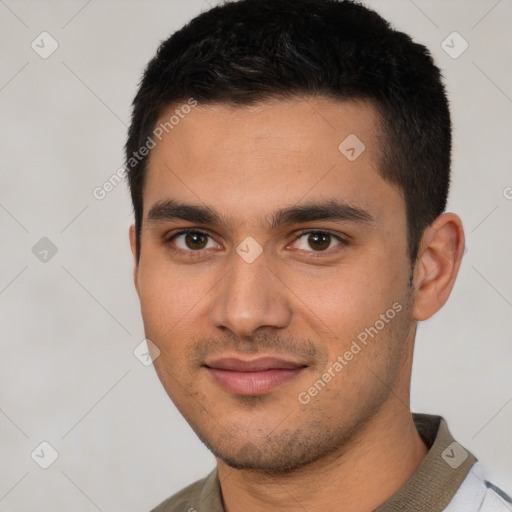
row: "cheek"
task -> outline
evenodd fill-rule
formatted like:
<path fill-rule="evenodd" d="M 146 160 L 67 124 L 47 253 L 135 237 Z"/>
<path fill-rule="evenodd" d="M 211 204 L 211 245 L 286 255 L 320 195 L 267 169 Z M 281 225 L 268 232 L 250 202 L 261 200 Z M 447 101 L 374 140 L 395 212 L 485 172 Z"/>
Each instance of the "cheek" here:
<path fill-rule="evenodd" d="M 378 366 L 391 364 L 390 353 L 398 348 L 407 335 L 407 322 L 405 316 L 405 285 L 407 281 L 404 270 L 397 267 L 396 263 L 381 257 L 363 258 L 351 265 L 341 265 L 330 272 L 301 278 L 295 277 L 295 282 L 290 287 L 301 300 L 296 302 L 296 315 L 308 324 L 309 328 L 327 356 L 328 366 L 349 350 L 358 354 L 347 353 L 351 360 L 343 371 L 343 376 L 336 379 L 332 388 L 336 389 L 348 380 L 358 383 L 368 362 L 377 360 Z"/>
<path fill-rule="evenodd" d="M 147 336 L 150 332 L 161 333 L 169 329 L 175 322 L 175 316 L 177 312 L 174 306 L 175 298 L 172 293 L 169 284 L 163 276 L 158 279 L 154 279 L 144 275 L 141 280 L 140 293 L 141 310 Z"/>
<path fill-rule="evenodd" d="M 147 256 L 147 261 L 141 261 L 139 269 L 139 284 L 141 308 L 144 324 L 153 330 L 157 329 L 160 333 L 168 331 L 183 318 L 193 305 L 196 293 L 194 293 L 196 287 L 187 285 L 184 281 L 183 272 L 181 274 L 174 268 L 167 263 L 155 253 L 154 257 Z"/>
<path fill-rule="evenodd" d="M 302 275 L 290 273 L 283 281 L 288 285 L 298 299 L 296 303 L 302 314 L 317 324 L 325 323 L 325 328 L 337 332 L 343 332 L 351 328 L 357 327 L 360 323 L 364 324 L 373 319 L 373 322 L 403 295 L 403 285 L 406 281 L 403 272 L 381 259 L 374 258 L 373 261 L 365 261 L 361 260 L 349 265 L 340 265 L 329 270 L 322 269 L 314 274 Z"/>
<path fill-rule="evenodd" d="M 176 283 L 173 274 L 166 268 L 158 269 L 143 268 L 140 276 L 141 310 L 144 326 L 145 336 L 158 347 L 159 355 L 153 362 L 154 368 L 165 390 L 173 401 L 179 399 L 183 389 L 188 389 L 190 378 L 185 363 L 187 359 L 187 351 L 192 333 L 187 328 L 190 316 L 194 310 L 192 306 L 194 302 L 190 289 Z"/>
<path fill-rule="evenodd" d="M 155 362 L 155 368 L 159 374 L 163 372 L 181 373 L 185 371 L 184 363 L 187 359 L 187 352 L 193 339 L 200 334 L 207 318 L 207 292 L 211 287 L 206 279 L 201 281 L 190 278 L 183 270 L 158 260 L 156 255 L 151 260 L 150 264 L 142 263 L 139 272 L 139 282 L 141 311 L 144 325 L 145 335 L 160 349 L 160 356 Z"/>

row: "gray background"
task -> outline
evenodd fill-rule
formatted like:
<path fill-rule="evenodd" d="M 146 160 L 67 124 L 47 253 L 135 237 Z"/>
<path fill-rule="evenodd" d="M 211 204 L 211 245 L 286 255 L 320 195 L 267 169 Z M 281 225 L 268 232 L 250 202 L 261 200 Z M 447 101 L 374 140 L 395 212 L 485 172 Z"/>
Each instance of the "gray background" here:
<path fill-rule="evenodd" d="M 132 352 L 144 337 L 137 298 L 134 289 L 127 230 L 132 220 L 128 190 L 123 182 L 98 201 L 92 194 L 123 164 L 122 152 L 132 99 L 142 70 L 160 42 L 214 0 L 120 1 L 46 1 L 0 0 L 0 120 L 1 180 L 0 194 L 1 236 L 0 297 L 1 308 L 0 407 L 0 511 L 145 511 L 188 483 L 206 474 L 215 463 L 166 396 L 151 366 L 145 367 Z M 512 401 L 511 362 L 512 274 L 511 77 L 511 2 L 494 0 L 473 2 L 367 1 L 401 30 L 428 46 L 443 70 L 451 99 L 454 125 L 454 180 L 448 209 L 461 215 L 467 234 L 467 250 L 454 291 L 443 311 L 419 326 L 412 384 L 412 410 L 443 415 L 458 441 L 475 454 L 488 469 L 491 479 L 510 493 L 512 489 Z M 51 49 L 51 41 L 38 34 L 47 30 L 60 46 L 45 60 L 30 47 L 33 40 L 41 52 Z M 37 465 L 52 455 L 47 448 L 31 454 L 45 440 L 59 453 L 56 461 L 46 470 Z M 470 47 L 456 59 L 446 53 L 441 43 L 453 54 L 462 50 L 463 41 L 449 34 L 458 31 Z M 48 243 L 46 236 L 58 250 L 54 256 Z"/>

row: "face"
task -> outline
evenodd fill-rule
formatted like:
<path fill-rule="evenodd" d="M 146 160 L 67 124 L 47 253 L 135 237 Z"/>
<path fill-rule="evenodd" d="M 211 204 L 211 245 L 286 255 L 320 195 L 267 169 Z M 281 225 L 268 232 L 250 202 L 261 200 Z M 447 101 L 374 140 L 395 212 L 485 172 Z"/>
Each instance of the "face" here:
<path fill-rule="evenodd" d="M 144 207 L 140 261 L 135 270 L 135 283 L 140 300 L 146 336 L 161 352 L 153 363 L 165 390 L 194 430 L 216 456 L 233 467 L 284 471 L 294 469 L 342 448 L 360 427 L 389 401 L 390 392 L 408 386 L 409 352 L 414 330 L 409 283 L 405 204 L 399 190 L 379 177 L 378 116 L 369 104 L 352 101 L 341 102 L 313 97 L 270 101 L 245 108 L 219 104 L 195 107 L 152 149 L 143 197 Z M 162 123 L 172 115 L 175 107 L 161 117 Z M 132 226 L 132 251 L 136 242 Z"/>

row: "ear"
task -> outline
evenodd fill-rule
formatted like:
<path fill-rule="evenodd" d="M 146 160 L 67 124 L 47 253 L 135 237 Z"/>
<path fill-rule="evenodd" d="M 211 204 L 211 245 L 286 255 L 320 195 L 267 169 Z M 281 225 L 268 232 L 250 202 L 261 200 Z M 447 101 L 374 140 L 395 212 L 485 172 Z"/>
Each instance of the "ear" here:
<path fill-rule="evenodd" d="M 464 250 L 465 238 L 461 219 L 455 213 L 443 213 L 431 225 L 427 227 L 421 239 L 417 259 L 414 270 L 414 302 L 413 317 L 419 321 L 426 320 L 435 314 L 446 302 L 454 285 L 460 266 Z"/>
<path fill-rule="evenodd" d="M 133 276 L 135 288 L 140 298 L 138 283 L 138 265 L 136 253 L 136 235 L 135 226 L 136 225 L 132 224 L 129 229 L 129 238 L 131 250 L 134 260 L 134 267 Z"/>

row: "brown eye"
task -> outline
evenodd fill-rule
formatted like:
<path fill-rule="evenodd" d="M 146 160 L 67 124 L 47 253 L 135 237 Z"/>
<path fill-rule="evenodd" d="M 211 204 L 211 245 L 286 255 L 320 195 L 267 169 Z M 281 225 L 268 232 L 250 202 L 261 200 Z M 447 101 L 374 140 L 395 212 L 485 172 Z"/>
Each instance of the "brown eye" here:
<path fill-rule="evenodd" d="M 339 246 L 341 248 L 348 244 L 342 238 L 331 233 L 322 231 L 307 231 L 309 232 L 304 232 L 299 235 L 294 243 L 296 248 L 307 252 L 326 252 L 331 249 L 334 249 Z"/>
<path fill-rule="evenodd" d="M 207 236 L 201 233 L 195 232 L 190 232 L 185 235 L 185 243 L 188 248 L 195 250 L 202 249 L 206 246 L 207 242 Z"/>
<path fill-rule="evenodd" d="M 217 246 L 212 239 L 210 235 L 200 231 L 190 230 L 188 231 L 182 231 L 177 233 L 170 238 L 167 243 L 174 245 L 179 249 L 183 251 L 188 251 L 188 252 L 211 248 Z"/>
<path fill-rule="evenodd" d="M 315 234 L 310 234 L 308 238 L 308 242 L 311 248 L 322 251 L 328 248 L 330 244 L 331 240 L 331 235 L 324 233 L 313 233 Z"/>

